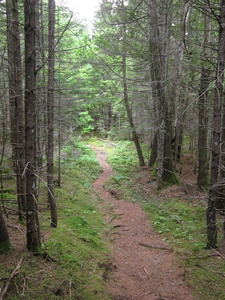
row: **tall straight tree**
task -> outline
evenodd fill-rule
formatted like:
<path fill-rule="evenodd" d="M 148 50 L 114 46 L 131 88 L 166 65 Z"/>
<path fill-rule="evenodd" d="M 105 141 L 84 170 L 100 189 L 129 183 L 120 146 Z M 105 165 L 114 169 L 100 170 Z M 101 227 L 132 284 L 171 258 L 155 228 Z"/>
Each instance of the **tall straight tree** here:
<path fill-rule="evenodd" d="M 53 165 L 54 147 L 54 58 L 55 36 L 55 0 L 49 0 L 49 41 L 49 46 L 48 69 L 48 91 L 47 108 L 48 130 L 48 134 L 47 157 L 47 172 L 48 194 L 48 199 L 50 204 L 51 212 L 51 226 L 56 228 L 57 224 L 57 214 L 56 203 L 54 195 L 54 184 L 53 171 L 54 163 Z"/>
<path fill-rule="evenodd" d="M 157 153 L 158 161 L 158 188 L 161 189 L 164 183 L 175 183 L 177 179 L 174 171 L 174 167 L 172 154 L 171 139 L 172 141 L 171 132 L 172 124 L 169 111 L 168 95 L 167 91 L 168 79 L 168 56 L 169 52 L 168 45 L 169 41 L 168 36 L 169 36 L 170 12 L 170 6 L 172 2 L 171 0 L 164 0 L 163 2 L 148 0 L 148 11 L 150 31 L 150 59 L 151 77 L 153 94 L 157 100 L 156 110 L 157 112 L 157 123 L 158 131 L 157 129 L 158 138 L 157 143 L 158 149 Z"/>
<path fill-rule="evenodd" d="M 213 115 L 212 134 L 211 157 L 211 162 L 210 185 L 207 212 L 207 248 L 215 248 L 217 245 L 217 237 L 216 214 L 216 207 L 217 193 L 214 184 L 218 182 L 219 177 L 219 173 L 221 152 L 221 130 L 222 110 L 222 106 L 224 94 L 223 82 L 224 78 L 225 62 L 225 6 L 225 0 L 221 0 L 220 13 L 218 20 L 219 24 L 219 39 L 218 48 L 217 67 L 217 71 L 215 84 L 214 101 Z"/>
<path fill-rule="evenodd" d="M 212 26 L 211 21 L 209 4 L 207 0 L 205 0 L 205 11 L 208 12 L 204 17 L 204 29 L 203 52 L 203 57 L 201 74 L 200 87 L 200 93 L 198 103 L 199 116 L 198 135 L 198 171 L 197 184 L 200 189 L 207 187 L 208 183 L 208 153 L 207 146 L 208 116 L 207 109 L 208 105 L 207 101 L 209 92 L 210 76 L 211 71 L 209 62 L 211 54 L 211 42 Z"/>
<path fill-rule="evenodd" d="M 25 144 L 26 190 L 27 203 L 26 210 L 27 238 L 27 247 L 29 251 L 38 252 L 40 247 L 40 233 L 38 217 L 37 193 L 36 166 L 36 130 L 35 123 L 36 113 L 35 109 L 36 99 L 36 61 L 35 38 L 36 25 L 35 27 L 36 0 L 25 0 L 24 5 L 25 27 L 24 25 L 25 35 Z"/>
<path fill-rule="evenodd" d="M 21 47 L 20 46 L 20 32 L 18 16 L 18 0 L 6 0 L 7 18 L 7 25 L 8 51 L 9 83 L 10 112 L 11 126 L 11 138 L 12 150 L 14 162 L 14 167 L 17 178 L 17 194 L 19 215 L 19 219 L 22 220 L 26 208 L 25 185 L 25 179 L 23 175 L 25 157 L 24 156 L 24 104 L 23 100 L 22 77 Z"/>

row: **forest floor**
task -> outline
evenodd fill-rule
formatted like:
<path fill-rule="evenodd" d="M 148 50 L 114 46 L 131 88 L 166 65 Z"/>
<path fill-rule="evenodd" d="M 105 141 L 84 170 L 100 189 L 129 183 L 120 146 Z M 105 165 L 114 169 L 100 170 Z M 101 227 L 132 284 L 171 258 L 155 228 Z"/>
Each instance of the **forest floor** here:
<path fill-rule="evenodd" d="M 191 300 L 195 299 L 194 293 L 186 280 L 187 276 L 181 256 L 174 250 L 170 244 L 163 240 L 163 236 L 156 232 L 153 227 L 149 215 L 141 207 L 140 203 L 129 201 L 122 197 L 119 190 L 107 190 L 103 187 L 107 181 L 114 173 L 111 167 L 106 160 L 108 155 L 104 148 L 97 148 L 97 145 L 94 149 L 96 153 L 103 170 L 100 176 L 94 183 L 94 187 L 103 201 L 101 206 L 105 217 L 106 226 L 105 229 L 108 238 L 110 250 L 110 263 L 106 262 L 101 267 L 106 270 L 104 279 L 107 282 L 112 300 Z M 182 156 L 182 163 L 176 168 L 180 170 L 180 185 L 169 186 L 163 189 L 158 196 L 163 197 L 168 201 L 173 198 L 178 198 L 184 200 L 191 199 L 191 203 L 198 205 L 199 198 L 203 202 L 206 198 L 206 194 L 199 192 L 196 186 L 196 175 L 194 171 L 195 160 L 189 153 Z M 23 224 L 18 224 L 16 215 L 10 220 L 8 228 L 14 247 L 13 255 L 8 257 L 0 256 L 0 264 L 1 268 L 8 270 L 17 266 L 18 262 L 24 255 L 26 239 L 25 228 Z M 138 184 L 140 184 L 145 195 L 145 199 L 149 199 L 156 194 L 156 184 L 150 176 L 149 168 L 144 167 L 140 169 L 138 180 Z M 43 271 L 43 266 L 48 270 L 56 267 L 51 263 L 37 257 L 40 267 L 39 269 Z M 216 262 L 219 262 L 220 257 L 225 257 L 225 247 L 218 250 L 222 254 Z M 220 265 L 219 271 L 212 271 L 213 277 L 216 272 L 221 276 L 223 276 Z M 225 299 L 215 296 L 212 300 L 216 299 Z M 219 276 L 218 282 L 223 282 Z M 90 298 L 77 298 L 73 299 L 88 299 Z M 43 275 L 40 273 L 39 281 Z M 35 296 L 28 299 L 36 299 Z M 209 265 L 211 270 L 213 265 Z M 39 275 L 39 271 L 34 273 Z M 105 298 L 95 298 L 100 300 Z M 215 257 L 210 255 L 211 259 Z M 23 278 L 22 272 L 20 277 Z M 197 299 L 205 299 L 201 297 Z"/>
<path fill-rule="evenodd" d="M 142 210 L 139 204 L 126 201 L 117 197 L 104 188 L 104 184 L 113 174 L 111 167 L 106 161 L 107 156 L 106 152 L 95 149 L 98 159 L 102 165 L 103 171 L 99 178 L 95 181 L 94 186 L 100 196 L 109 204 L 110 210 L 105 212 L 107 224 L 113 224 L 109 233 L 109 238 L 113 240 L 112 245 L 112 276 L 109 285 L 110 292 L 112 299 L 117 300 L 133 299 L 134 300 L 164 300 L 189 300 L 194 299 L 191 289 L 184 280 L 185 273 L 175 254 L 158 233 L 156 233 L 151 224 L 147 213 Z M 193 183 L 196 179 L 193 170 L 193 164 L 188 163 L 189 158 L 187 156 L 187 168 L 183 174 L 189 183 L 182 183 L 180 187 L 170 187 L 164 192 L 168 194 L 168 198 L 178 193 L 188 193 Z M 149 184 L 149 176 L 146 172 L 150 171 L 143 169 L 142 184 Z"/>

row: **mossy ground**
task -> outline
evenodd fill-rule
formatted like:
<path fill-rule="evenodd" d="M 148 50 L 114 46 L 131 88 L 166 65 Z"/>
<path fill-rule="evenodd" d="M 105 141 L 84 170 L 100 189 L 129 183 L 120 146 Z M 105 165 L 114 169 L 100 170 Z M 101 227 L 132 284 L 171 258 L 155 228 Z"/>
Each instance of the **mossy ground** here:
<path fill-rule="evenodd" d="M 111 261 L 104 232 L 107 228 L 100 208 L 103 204 L 93 189 L 92 184 L 101 171 L 100 167 L 93 151 L 83 143 L 77 141 L 64 148 L 62 166 L 62 187 L 55 190 L 57 199 L 59 219 L 59 224 L 56 229 L 49 227 L 49 213 L 46 203 L 46 192 L 41 191 L 39 199 L 40 217 L 42 237 L 42 255 L 34 256 L 25 250 L 25 239 L 21 231 L 25 233 L 25 226 L 15 221 L 13 227 L 14 237 L 19 236 L 24 244 L 18 250 L 12 240 L 14 248 L 7 256 L 1 254 L 0 287 L 2 287 L 22 256 L 23 260 L 19 272 L 10 285 L 6 299 L 41 299 L 83 299 L 87 300 L 104 299 L 109 299 L 106 282 Z M 220 248 L 216 250 L 205 250 L 206 240 L 205 212 L 206 202 L 203 194 L 193 194 L 188 190 L 186 194 L 182 190 L 182 185 L 174 188 L 178 193 L 167 187 L 161 191 L 157 191 L 155 180 L 151 177 L 148 168 L 140 168 L 133 143 L 129 141 L 116 143 L 118 147 L 92 139 L 87 143 L 100 147 L 109 153 L 108 160 L 116 172 L 114 176 L 107 182 L 106 187 L 116 193 L 117 197 L 139 203 L 149 214 L 149 219 L 165 241 L 173 248 L 177 255 L 178 261 L 185 270 L 185 280 L 193 289 L 196 300 L 208 300 L 225 299 L 225 287 L 224 241 L 221 230 L 219 230 Z M 5 187 L 12 187 L 14 179 L 10 178 Z M 218 218 L 218 224 L 221 228 L 223 219 Z M 183 172 L 186 167 L 182 164 Z M 191 158 L 188 163 L 191 164 Z"/>
<path fill-rule="evenodd" d="M 151 171 L 145 168 L 140 168 L 136 159 L 134 145 L 130 142 L 119 142 L 119 149 L 110 152 L 108 160 L 116 172 L 106 185 L 108 189 L 114 192 L 120 198 L 139 203 L 148 213 L 151 221 L 155 229 L 177 254 L 177 260 L 184 270 L 185 281 L 191 286 L 196 300 L 225 299 L 225 268 L 224 259 L 225 255 L 223 234 L 222 229 L 223 218 L 218 218 L 218 223 L 220 242 L 220 248 L 216 250 L 205 250 L 206 242 L 206 206 L 207 202 L 206 195 L 197 190 L 196 184 L 189 183 L 187 178 L 186 185 L 191 189 L 184 188 L 185 182 L 179 186 L 169 187 L 165 187 L 160 191 L 157 190 L 157 185 L 154 177 L 151 176 Z M 194 160 L 191 155 L 186 157 L 188 164 L 188 168 L 194 169 Z M 180 163 L 185 175 L 185 167 L 184 162 Z M 145 147 L 143 149 L 145 154 Z"/>
<path fill-rule="evenodd" d="M 25 228 L 25 224 L 20 224 L 15 220 L 12 229 L 17 236 L 21 234 L 20 245 L 18 250 L 15 240 L 11 240 L 14 247 L 6 256 L 1 255 L 0 260 L 1 267 L 0 270 L 0 287 L 3 287 L 9 275 L 16 266 L 21 257 L 23 258 L 21 266 L 17 275 L 12 281 L 7 292 L 7 299 L 34 299 L 38 300 L 51 299 L 85 299 L 89 300 L 104 299 L 109 299 L 106 281 L 107 266 L 110 265 L 110 255 L 104 233 L 106 226 L 103 215 L 100 211 L 101 200 L 93 189 L 92 183 L 98 176 L 101 171 L 100 166 L 93 151 L 83 143 L 79 141 L 75 141 L 63 149 L 62 172 L 62 184 L 60 188 L 55 188 L 55 192 L 58 210 L 58 228 L 51 228 L 49 219 L 50 215 L 46 202 L 46 192 L 43 184 L 41 188 L 39 199 L 39 216 L 41 228 L 42 242 L 42 247 L 41 252 L 38 256 L 34 256 L 26 251 Z M 13 223 L 13 217 L 8 223 Z"/>

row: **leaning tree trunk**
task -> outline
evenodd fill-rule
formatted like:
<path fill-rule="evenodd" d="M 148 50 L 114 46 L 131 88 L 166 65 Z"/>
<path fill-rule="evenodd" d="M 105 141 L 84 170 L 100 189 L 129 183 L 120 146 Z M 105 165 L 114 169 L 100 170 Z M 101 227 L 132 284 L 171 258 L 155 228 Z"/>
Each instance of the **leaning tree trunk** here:
<path fill-rule="evenodd" d="M 133 119 L 132 112 L 130 108 L 129 102 L 127 89 L 126 74 L 126 59 L 124 54 L 123 56 L 123 63 L 122 61 L 123 67 L 123 85 L 124 97 L 124 101 L 128 117 L 131 129 L 132 135 L 136 148 L 139 160 L 140 167 L 145 165 L 145 163 L 141 147 L 139 142 L 138 135 L 136 131 L 136 130 Z"/>
<path fill-rule="evenodd" d="M 57 224 L 57 214 L 56 203 L 54 193 L 54 184 L 53 169 L 54 165 L 53 161 L 54 151 L 54 49 L 55 27 L 55 0 L 49 0 L 49 48 L 48 71 L 48 90 L 47 109 L 48 129 L 47 164 L 47 172 L 48 194 L 48 200 L 50 205 L 51 211 L 51 226 L 56 228 Z"/>
<path fill-rule="evenodd" d="M 127 72 L 126 53 L 126 25 L 124 21 L 122 31 L 123 38 L 122 42 L 123 42 L 122 48 L 123 46 L 122 53 L 122 71 L 123 85 L 123 89 L 124 101 L 128 117 L 129 122 L 131 129 L 132 135 L 136 148 L 139 160 L 139 162 L 140 166 L 144 166 L 145 164 L 144 158 L 140 144 L 134 122 L 132 114 L 132 111 L 129 104 L 128 90 L 127 85 Z M 123 2 L 122 1 L 123 14 L 125 17 L 125 7 Z"/>
<path fill-rule="evenodd" d="M 25 141 L 26 185 L 27 208 L 26 211 L 27 239 L 27 247 L 29 251 L 38 252 L 40 247 L 40 235 L 38 217 L 37 196 L 36 167 L 36 132 L 35 121 L 36 113 L 35 109 L 36 99 L 36 77 L 35 34 L 36 29 L 35 22 L 35 14 L 36 0 L 26 0 L 24 5 L 25 27 L 24 26 L 25 32 Z"/>
<path fill-rule="evenodd" d="M 220 20 L 219 27 L 220 25 L 219 38 L 218 54 L 217 63 L 217 70 L 215 86 L 214 104 L 213 113 L 212 135 L 211 156 L 211 167 L 210 182 L 209 197 L 206 218 L 207 216 L 207 248 L 215 248 L 217 245 L 217 237 L 216 214 L 216 191 L 213 185 L 218 181 L 219 175 L 220 160 L 221 150 L 221 124 L 222 112 L 223 88 L 224 71 L 225 55 L 225 0 L 221 1 L 220 16 Z"/>

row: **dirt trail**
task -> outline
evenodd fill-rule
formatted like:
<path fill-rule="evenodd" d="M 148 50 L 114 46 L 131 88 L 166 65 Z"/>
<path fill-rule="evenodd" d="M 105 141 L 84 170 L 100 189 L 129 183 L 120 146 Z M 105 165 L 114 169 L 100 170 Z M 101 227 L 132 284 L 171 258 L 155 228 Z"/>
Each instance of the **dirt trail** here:
<path fill-rule="evenodd" d="M 133 299 L 134 300 L 164 300 L 190 300 L 194 299 L 190 290 L 183 280 L 184 273 L 183 269 L 178 267 L 175 261 L 175 256 L 173 252 L 169 247 L 153 229 L 149 221 L 148 215 L 142 211 L 138 204 L 116 199 L 108 192 L 103 188 L 104 184 L 113 173 L 112 169 L 106 161 L 107 153 L 95 149 L 99 160 L 103 168 L 103 172 L 99 178 L 94 184 L 95 189 L 99 192 L 100 196 L 112 205 L 114 210 L 113 213 L 117 216 L 112 223 L 112 227 L 115 225 L 114 229 L 110 231 L 110 236 L 114 238 L 112 253 L 113 253 L 113 266 L 115 266 L 109 286 L 112 299 L 117 300 Z M 112 220 L 112 215 L 106 215 L 109 224 Z"/>

